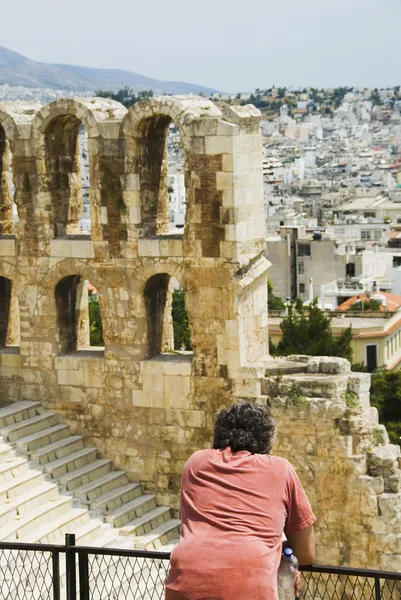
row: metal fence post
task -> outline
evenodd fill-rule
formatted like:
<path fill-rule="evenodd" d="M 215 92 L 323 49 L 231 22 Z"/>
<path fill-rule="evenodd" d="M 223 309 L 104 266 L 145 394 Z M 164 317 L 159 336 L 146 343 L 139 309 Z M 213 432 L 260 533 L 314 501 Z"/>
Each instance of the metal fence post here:
<path fill-rule="evenodd" d="M 381 600 L 381 590 L 380 579 L 376 577 L 375 580 L 375 600 Z"/>
<path fill-rule="evenodd" d="M 66 600 L 77 600 L 76 591 L 76 570 L 75 553 L 72 549 L 75 545 L 75 534 L 66 534 L 65 538 L 66 546 Z"/>
<path fill-rule="evenodd" d="M 79 552 L 79 600 L 90 600 L 89 577 L 89 562 L 88 558 L 89 556 L 88 552 Z"/>
<path fill-rule="evenodd" d="M 53 600 L 60 600 L 61 595 L 60 592 L 60 554 L 58 550 L 54 550 L 52 553 L 52 567 L 53 589 Z"/>

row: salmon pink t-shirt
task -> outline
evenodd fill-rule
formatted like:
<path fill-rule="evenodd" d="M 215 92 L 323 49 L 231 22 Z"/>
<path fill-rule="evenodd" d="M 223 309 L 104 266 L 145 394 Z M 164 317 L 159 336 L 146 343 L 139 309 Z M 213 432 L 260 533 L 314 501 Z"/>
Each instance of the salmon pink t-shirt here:
<path fill-rule="evenodd" d="M 283 532 L 290 533 L 304 529 L 314 523 L 315 518 L 309 502 L 292 465 L 284 458 L 241 451 L 234 453 L 229 447 L 222 450 L 207 449 L 194 453 L 186 463 L 182 479 L 180 517 L 182 522 L 180 543 L 173 550 L 170 570 L 166 583 L 166 600 L 276 600 L 277 572 L 281 554 Z"/>

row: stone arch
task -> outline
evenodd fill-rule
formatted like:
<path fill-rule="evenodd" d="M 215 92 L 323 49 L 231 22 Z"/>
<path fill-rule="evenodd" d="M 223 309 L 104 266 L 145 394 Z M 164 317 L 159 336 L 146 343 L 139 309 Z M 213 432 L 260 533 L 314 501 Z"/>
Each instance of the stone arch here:
<path fill-rule="evenodd" d="M 37 215 L 34 208 L 33 187 L 35 187 L 36 177 L 35 160 L 31 153 L 31 127 L 33 119 L 42 106 L 38 103 L 22 102 L 5 102 L 0 104 L 1 171 L 0 218 L 3 222 L 2 231 L 4 235 L 16 234 L 23 245 L 19 247 L 32 256 L 36 255 L 37 245 L 37 234 L 38 228 L 35 224 Z"/>
<path fill-rule="evenodd" d="M 0 124 L 4 131 L 5 136 L 9 141 L 10 143 L 14 141 L 18 135 L 17 125 L 12 115 L 10 114 L 0 106 Z"/>
<path fill-rule="evenodd" d="M 166 274 L 170 277 L 174 277 L 179 282 L 181 286 L 185 287 L 187 285 L 186 280 L 186 266 L 183 261 L 178 262 L 170 261 L 160 262 L 160 263 L 149 260 L 150 261 L 144 262 L 135 270 L 135 278 L 142 285 L 142 289 L 145 287 L 146 283 L 153 275 Z"/>
<path fill-rule="evenodd" d="M 100 130 L 99 123 L 93 111 L 89 108 L 88 103 L 80 99 L 60 99 L 52 102 L 42 107 L 36 114 L 32 123 L 32 133 L 33 137 L 36 142 L 36 150 L 43 158 L 44 150 L 42 145 L 46 131 L 48 127 L 54 119 L 61 117 L 67 118 L 74 117 L 82 122 L 87 130 L 89 138 L 97 138 L 100 134 Z"/>
<path fill-rule="evenodd" d="M 99 164 L 99 153 L 101 149 L 101 127 L 111 121 L 122 118 L 125 109 L 118 103 L 107 99 L 93 98 L 95 99 L 76 99 L 58 100 L 41 109 L 34 118 L 32 129 L 38 163 L 38 170 L 41 174 L 41 191 L 48 193 L 48 203 L 51 207 L 51 227 L 50 236 L 61 237 L 80 234 L 80 220 L 83 202 L 81 169 L 78 143 L 80 128 L 84 126 L 88 139 L 88 152 L 90 177 L 89 198 L 92 237 L 97 240 L 103 239 L 102 232 L 101 199 L 100 195 L 101 183 Z"/>
<path fill-rule="evenodd" d="M 0 124 L 0 235 L 9 235 L 14 233 L 14 220 L 13 207 L 15 206 L 14 201 L 14 191 L 13 174 L 10 141 L 7 137 L 5 128 Z"/>
<path fill-rule="evenodd" d="M 103 277 L 98 273 L 96 269 L 77 259 L 67 259 L 58 263 L 48 270 L 39 283 L 38 288 L 38 299 L 37 304 L 40 308 L 38 316 L 46 319 L 46 329 L 51 329 L 53 332 L 53 338 L 58 340 L 58 352 L 62 353 L 66 351 L 65 349 L 74 338 L 72 335 L 60 336 L 59 315 L 59 311 L 56 305 L 55 294 L 56 288 L 60 281 L 71 276 L 78 278 L 73 282 L 77 285 L 83 282 L 91 282 L 99 292 L 99 303 L 102 315 L 104 315 L 104 301 L 106 297 L 106 288 Z M 82 288 L 77 295 L 82 299 Z M 105 325 L 103 318 L 103 326 Z"/>
<path fill-rule="evenodd" d="M 143 293 L 146 316 L 146 355 L 148 359 L 164 353 L 170 353 L 176 351 L 180 351 L 182 347 L 175 347 L 176 332 L 177 323 L 173 321 L 174 313 L 174 296 L 179 290 L 185 295 L 185 280 L 182 269 L 170 265 L 161 264 L 157 270 L 153 269 L 153 273 L 145 270 L 148 276 L 144 282 L 143 289 Z M 187 322 L 189 320 L 184 305 L 184 310 Z"/>
<path fill-rule="evenodd" d="M 10 264 L 3 265 L 5 266 L 0 265 L 0 350 L 7 347 L 14 347 L 20 345 L 20 319 L 19 298 L 21 287 L 21 283 L 18 271 Z"/>
<path fill-rule="evenodd" d="M 55 287 L 55 300 L 57 316 L 59 354 L 66 354 L 81 350 L 87 350 L 104 346 L 103 335 L 103 327 L 97 289 L 87 280 L 78 275 L 74 274 L 62 278 Z M 94 332 L 92 328 L 93 314 L 96 315 L 96 323 L 98 330 Z M 96 314 L 90 309 L 96 308 Z"/>
<path fill-rule="evenodd" d="M 48 300 L 53 300 L 54 304 L 55 327 L 58 332 L 58 353 L 67 354 L 79 350 L 88 350 L 95 346 L 103 346 L 103 343 L 92 343 L 92 337 L 90 329 L 90 320 L 89 291 L 95 289 L 92 269 L 88 268 L 77 261 L 65 261 L 62 269 L 53 271 L 51 278 L 47 280 L 48 284 L 53 284 L 54 296 Z M 101 334 L 103 340 L 103 327 L 101 315 L 101 306 L 100 299 L 96 296 L 96 301 L 100 320 Z M 96 287 L 95 296 L 99 293 Z"/>
<path fill-rule="evenodd" d="M 2 103 L 0 106 L 0 235 L 7 235 L 14 234 L 14 220 L 17 220 L 17 205 L 14 200 L 15 190 L 15 181 L 13 163 L 13 156 L 15 143 L 19 137 L 19 133 L 18 125 L 29 125 L 35 111 L 39 109 L 39 105 L 34 104 L 18 103 Z"/>
<path fill-rule="evenodd" d="M 91 281 L 94 286 L 98 289 L 100 293 L 104 296 L 106 292 L 106 285 L 104 279 L 97 269 L 78 259 L 66 259 L 59 262 L 49 269 L 39 283 L 39 291 L 43 291 L 43 296 L 48 297 L 48 290 L 54 288 L 61 279 L 72 274 L 77 275 L 87 280 Z M 51 298 L 48 298 L 48 305 L 44 306 L 44 311 L 47 311 L 53 303 Z"/>
<path fill-rule="evenodd" d="M 169 126 L 173 123 L 178 129 L 184 153 L 184 188 L 189 189 L 190 173 L 188 165 L 188 153 L 190 149 L 193 132 L 192 125 L 193 121 L 200 118 L 221 116 L 220 110 L 208 100 L 202 98 L 165 96 L 138 103 L 131 107 L 122 123 L 121 136 L 125 140 L 126 154 L 126 191 L 132 195 L 131 203 L 137 207 L 137 225 L 140 237 L 150 237 L 168 233 L 169 209 L 168 173 L 167 168 L 166 139 Z"/>

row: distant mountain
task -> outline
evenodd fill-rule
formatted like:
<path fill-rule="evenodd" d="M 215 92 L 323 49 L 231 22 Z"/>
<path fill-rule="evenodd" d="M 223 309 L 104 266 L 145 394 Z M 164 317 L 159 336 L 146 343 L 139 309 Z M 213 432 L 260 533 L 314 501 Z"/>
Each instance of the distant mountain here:
<path fill-rule="evenodd" d="M 0 46 L 0 84 L 7 84 L 11 86 L 23 86 L 29 88 L 46 88 L 79 92 L 94 92 L 99 89 L 115 91 L 125 86 L 130 86 L 136 90 L 151 89 L 157 93 L 179 94 L 202 93 L 208 96 L 216 90 L 198 85 L 182 82 L 160 81 L 129 71 L 114 69 L 101 69 L 69 65 L 40 63 Z"/>

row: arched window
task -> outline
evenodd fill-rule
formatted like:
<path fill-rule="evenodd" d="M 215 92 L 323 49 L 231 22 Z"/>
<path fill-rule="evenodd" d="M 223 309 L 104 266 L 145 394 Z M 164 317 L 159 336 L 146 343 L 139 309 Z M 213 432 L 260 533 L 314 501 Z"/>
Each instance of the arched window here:
<path fill-rule="evenodd" d="M 61 354 L 65 354 L 81 350 L 87 350 L 104 347 L 101 313 L 97 289 L 90 282 L 77 275 L 73 275 L 63 278 L 56 287 L 55 296 L 59 333 L 59 350 Z"/>
<path fill-rule="evenodd" d="M 52 207 L 54 230 L 55 237 L 73 236 L 90 234 L 90 218 L 89 195 L 90 184 L 89 177 L 89 160 L 86 130 L 82 122 L 76 117 L 72 115 L 63 115 L 55 118 L 50 122 L 45 132 L 46 162 L 49 190 L 52 197 Z"/>
<path fill-rule="evenodd" d="M 171 122 L 168 129 L 167 142 L 168 185 L 169 216 L 168 231 L 169 234 L 183 233 L 185 224 L 186 208 L 185 171 L 185 156 L 178 128 Z"/>
<path fill-rule="evenodd" d="M 18 222 L 18 214 L 16 205 L 14 201 L 15 188 L 13 183 L 12 164 L 12 156 L 9 143 L 4 129 L 0 124 L 0 235 L 10 235 L 14 233 L 14 223 Z"/>
<path fill-rule="evenodd" d="M 12 281 L 4 277 L 0 277 L 0 349 L 15 346 L 19 346 L 20 342 L 19 310 L 18 299 L 13 286 Z"/>
<path fill-rule="evenodd" d="M 185 181 L 185 156 L 178 130 L 169 116 L 160 115 L 141 120 L 138 144 L 138 164 L 137 169 L 139 177 L 141 212 L 141 218 L 142 236 L 147 237 L 174 234 L 182 234 L 184 230 L 186 206 Z"/>
<path fill-rule="evenodd" d="M 145 288 L 145 301 L 147 316 L 148 346 L 148 359 L 164 353 L 178 353 L 192 350 L 189 323 L 185 307 L 185 293 L 176 279 L 166 274 L 159 274 L 151 277 L 148 281 Z"/>

